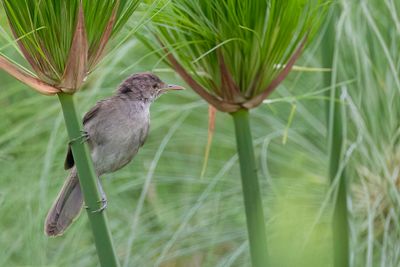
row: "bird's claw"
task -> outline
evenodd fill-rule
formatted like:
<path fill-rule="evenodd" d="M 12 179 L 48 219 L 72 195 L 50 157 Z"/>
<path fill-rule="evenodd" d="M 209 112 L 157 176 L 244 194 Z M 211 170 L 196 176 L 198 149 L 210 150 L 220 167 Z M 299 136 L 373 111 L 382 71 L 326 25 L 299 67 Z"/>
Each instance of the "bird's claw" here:
<path fill-rule="evenodd" d="M 72 145 L 74 142 L 79 141 L 80 141 L 81 144 L 85 143 L 89 138 L 89 136 L 88 132 L 84 131 L 85 130 L 80 130 L 81 134 L 79 137 L 74 138 L 69 141 L 69 145 Z"/>
<path fill-rule="evenodd" d="M 99 209 L 92 211 L 92 213 L 96 213 L 101 212 L 106 209 L 108 204 L 107 199 L 103 198 L 99 201 L 97 202 L 100 203 L 101 203 L 101 207 Z"/>
<path fill-rule="evenodd" d="M 107 208 L 108 204 L 107 199 L 102 198 L 101 200 L 96 203 L 101 203 L 101 207 L 95 210 L 91 211 L 91 213 L 97 213 L 101 212 Z M 89 206 L 85 205 L 84 207 L 85 209 L 90 210 Z"/>
<path fill-rule="evenodd" d="M 88 141 L 89 139 L 89 134 L 85 131 L 81 131 L 82 135 L 81 138 L 81 142 L 82 144 Z"/>

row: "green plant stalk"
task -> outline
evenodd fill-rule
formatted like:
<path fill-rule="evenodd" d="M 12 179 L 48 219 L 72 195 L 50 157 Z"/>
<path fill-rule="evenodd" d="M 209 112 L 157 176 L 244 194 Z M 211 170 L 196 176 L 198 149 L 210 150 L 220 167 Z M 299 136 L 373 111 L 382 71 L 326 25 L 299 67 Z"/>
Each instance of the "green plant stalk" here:
<path fill-rule="evenodd" d="M 92 161 L 86 144 L 81 142 L 80 138 L 82 134 L 81 131 L 81 124 L 78 118 L 74 103 L 73 95 L 63 93 L 59 93 L 58 95 L 62 108 L 68 134 L 70 140 L 76 140 L 71 143 L 72 151 L 78 173 L 81 188 L 87 208 L 87 212 L 93 234 L 98 256 L 102 267 L 116 267 L 120 266 L 113 246 L 106 215 L 104 210 L 100 212 L 92 212 L 99 209 L 101 205 L 101 196 L 98 189 L 97 177 L 95 173 Z"/>
<path fill-rule="evenodd" d="M 329 161 L 329 177 L 332 185 L 336 179 L 339 179 L 338 183 L 336 199 L 334 207 L 332 226 L 334 258 L 334 267 L 347 267 L 350 265 L 349 250 L 349 226 L 347 200 L 347 181 L 344 169 L 340 171 L 340 163 L 342 155 L 343 135 L 342 109 L 341 104 L 338 100 L 340 97 L 340 91 L 332 85 L 332 72 L 326 72 L 324 75 L 324 83 L 325 87 L 331 87 L 327 93 L 330 100 L 327 107 L 328 135 Z M 334 6 L 332 11 L 323 40 L 322 56 L 322 60 L 325 67 L 332 67 L 333 63 L 335 36 L 335 31 L 336 11 Z"/>
<path fill-rule="evenodd" d="M 246 109 L 242 109 L 231 114 L 234 120 L 235 130 L 240 166 L 245 210 L 247 222 L 247 226 L 251 258 L 253 267 L 264 267 L 268 266 L 267 244 L 266 237 L 265 222 L 261 196 L 253 147 L 253 144 L 249 120 L 249 111 Z"/>

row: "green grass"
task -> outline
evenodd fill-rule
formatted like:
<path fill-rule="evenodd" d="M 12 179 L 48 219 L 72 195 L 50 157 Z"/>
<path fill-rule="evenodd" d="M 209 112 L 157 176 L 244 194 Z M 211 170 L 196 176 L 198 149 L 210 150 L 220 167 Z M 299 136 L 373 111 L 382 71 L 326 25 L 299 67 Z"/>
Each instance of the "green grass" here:
<path fill-rule="evenodd" d="M 353 17 L 347 12 L 343 13 L 340 20 L 344 30 L 337 35 L 339 56 L 347 60 L 337 61 L 337 74 L 340 79 L 356 79 L 351 85 L 342 88 L 347 105 L 346 116 L 348 120 L 347 130 L 348 134 L 347 147 L 347 154 L 351 154 L 348 171 L 352 178 L 352 193 L 351 210 L 354 221 L 352 230 L 354 263 L 357 266 L 396 266 L 400 265 L 399 248 L 399 224 L 398 220 L 399 208 L 398 143 L 399 120 L 400 58 L 399 42 L 400 38 L 399 16 L 400 12 L 400 4 L 396 1 L 371 1 L 356 7 L 343 1 L 345 10 L 352 10 Z"/>
<path fill-rule="evenodd" d="M 238 163 L 233 136 L 233 126 L 228 115 L 218 113 L 216 129 L 205 177 L 200 179 L 205 147 L 207 143 L 207 105 L 192 92 L 188 91 L 163 96 L 152 106 L 152 123 L 149 139 L 132 163 L 116 173 L 102 177 L 109 202 L 108 213 L 117 253 L 124 266 L 152 266 L 156 261 L 166 266 L 248 266 L 249 259 L 246 237 Z M 398 190 L 396 186 L 399 157 L 397 135 L 400 117 L 398 76 L 400 60 L 399 32 L 400 5 L 395 1 L 364 0 L 362 5 L 343 0 L 344 11 L 338 23 L 339 31 L 334 74 L 338 76 L 339 87 L 345 94 L 347 140 L 345 162 L 352 184 L 351 212 L 352 266 L 395 267 L 399 265 L 400 233 L 398 220 L 399 206 Z M 329 219 L 332 204 L 328 202 L 331 191 L 326 175 L 328 157 L 326 148 L 325 101 L 321 73 L 293 72 L 271 97 L 272 103 L 267 103 L 252 111 L 252 126 L 266 213 L 268 221 L 269 246 L 277 266 L 331 266 L 332 252 Z M 40 96 L 1 72 L 0 83 L 0 266 L 97 266 L 97 258 L 92 242 L 86 216 L 82 216 L 62 238 L 50 239 L 43 235 L 44 218 L 66 175 L 63 166 L 67 138 L 57 98 Z M 133 72 L 151 70 L 158 60 L 153 57 L 134 65 L 148 51 L 135 40 L 129 39 L 98 68 L 87 82 L 83 91 L 76 95 L 81 116 L 98 100 L 110 95 L 120 81 Z M 321 67 L 318 50 L 319 37 L 297 65 Z M 2 52 L 21 62 L 17 53 L 8 44 L 0 35 L 0 48 Z M 169 82 L 182 83 L 170 72 L 158 73 Z M 140 205 L 139 198 L 147 181 L 149 194 Z M 290 128 L 288 123 L 294 103 L 296 107 Z M 0 26 L 5 26 L 3 14 L 0 10 Z M 124 32 L 128 32 L 136 26 L 132 23 Z M 282 143 L 287 132 L 287 144 Z M 386 7 L 392 2 L 396 8 Z"/>

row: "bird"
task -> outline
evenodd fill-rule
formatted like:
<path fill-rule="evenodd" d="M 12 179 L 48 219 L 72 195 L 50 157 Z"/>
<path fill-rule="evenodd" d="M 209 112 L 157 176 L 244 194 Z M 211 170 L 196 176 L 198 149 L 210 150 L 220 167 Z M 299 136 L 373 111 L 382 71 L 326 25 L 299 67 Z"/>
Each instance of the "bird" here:
<path fill-rule="evenodd" d="M 150 120 L 150 106 L 158 97 L 171 90 L 181 90 L 185 88 L 177 85 L 169 85 L 165 83 L 156 75 L 150 72 L 144 72 L 131 75 L 120 84 L 115 94 L 108 98 L 97 102 L 83 117 L 83 132 L 82 137 L 88 145 L 96 174 L 99 178 L 103 174 L 115 172 L 129 163 L 134 157 L 145 142 L 149 132 Z M 50 209 L 45 220 L 44 231 L 47 236 L 61 236 L 71 224 L 79 215 L 84 201 L 81 189 L 73 155 L 69 144 L 64 166 L 69 173 L 56 199 Z M 107 206 L 107 199 L 98 178 L 98 186 L 102 199 L 103 206 L 99 212 Z"/>

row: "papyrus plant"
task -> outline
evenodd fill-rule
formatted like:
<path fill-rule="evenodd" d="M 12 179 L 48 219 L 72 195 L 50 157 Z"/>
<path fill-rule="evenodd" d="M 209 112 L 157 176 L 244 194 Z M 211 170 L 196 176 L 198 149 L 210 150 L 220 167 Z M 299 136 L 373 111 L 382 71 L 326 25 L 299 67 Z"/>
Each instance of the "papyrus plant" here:
<path fill-rule="evenodd" d="M 261 104 L 289 73 L 294 64 L 314 35 L 329 3 L 325 0 L 228 0 L 214 1 L 192 0 L 161 0 L 158 10 L 154 17 L 146 43 L 154 48 L 187 83 L 198 94 L 218 110 L 232 114 L 235 125 L 237 145 L 240 163 L 250 249 L 253 266 L 262 267 L 268 266 L 267 247 L 265 228 L 265 221 L 258 180 L 249 121 L 248 110 Z"/>
<path fill-rule="evenodd" d="M 69 137 L 88 213 L 101 266 L 110 267 L 119 265 L 113 247 L 110 232 L 107 225 L 107 220 L 104 212 L 92 212 L 97 210 L 101 202 L 97 186 L 97 180 L 87 148 L 80 140 L 81 134 L 81 126 L 74 106 L 73 93 L 80 89 L 87 76 L 105 54 L 106 45 L 110 39 L 125 23 L 138 5 L 139 0 L 28 0 L 1 0 L 12 32 L 21 52 L 33 70 L 33 74 L 27 72 L 7 59 L 4 55 L 0 55 L 0 68 L 44 95 L 58 95 L 63 111 Z"/>

